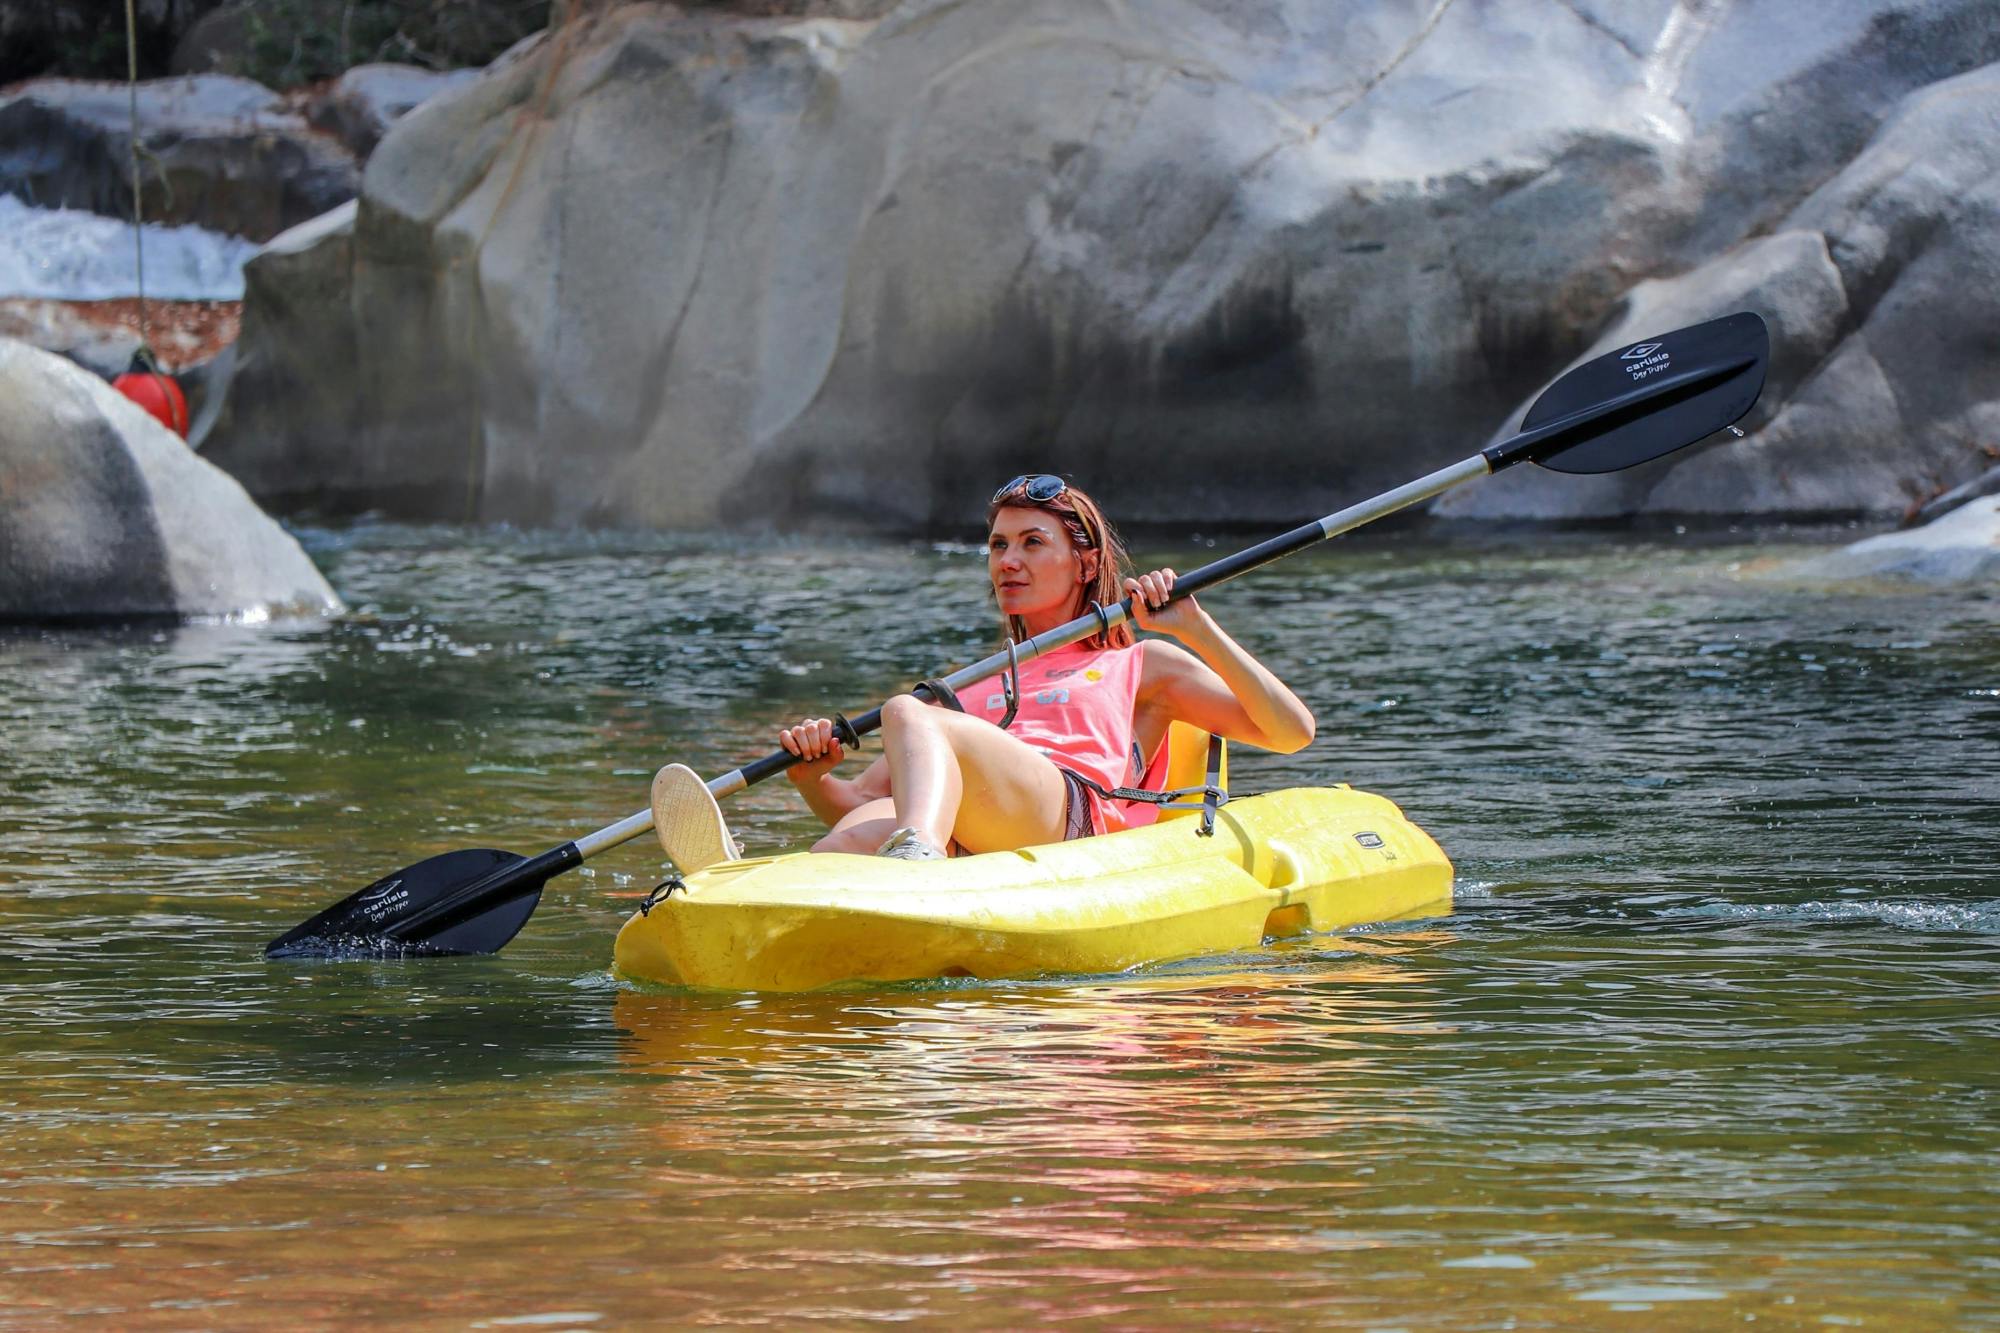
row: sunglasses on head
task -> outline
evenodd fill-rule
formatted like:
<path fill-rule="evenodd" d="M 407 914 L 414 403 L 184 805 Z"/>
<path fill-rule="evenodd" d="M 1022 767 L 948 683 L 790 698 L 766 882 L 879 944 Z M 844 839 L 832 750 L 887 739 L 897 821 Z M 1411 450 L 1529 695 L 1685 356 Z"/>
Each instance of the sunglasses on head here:
<path fill-rule="evenodd" d="M 1037 503 L 1049 503 L 1067 492 L 1067 484 L 1062 478 L 1051 474 L 1023 474 L 1002 485 L 993 495 L 990 504 L 997 504 L 1018 491 L 1028 499 Z"/>

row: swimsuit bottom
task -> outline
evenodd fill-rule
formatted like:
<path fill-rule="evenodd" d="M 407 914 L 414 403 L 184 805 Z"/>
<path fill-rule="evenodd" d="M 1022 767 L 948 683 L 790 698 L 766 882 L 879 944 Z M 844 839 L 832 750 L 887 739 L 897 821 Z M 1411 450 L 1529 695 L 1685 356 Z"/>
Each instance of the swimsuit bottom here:
<path fill-rule="evenodd" d="M 1079 776 L 1070 770 L 1057 765 L 1065 784 L 1065 817 L 1064 842 L 1096 835 L 1091 797 Z"/>

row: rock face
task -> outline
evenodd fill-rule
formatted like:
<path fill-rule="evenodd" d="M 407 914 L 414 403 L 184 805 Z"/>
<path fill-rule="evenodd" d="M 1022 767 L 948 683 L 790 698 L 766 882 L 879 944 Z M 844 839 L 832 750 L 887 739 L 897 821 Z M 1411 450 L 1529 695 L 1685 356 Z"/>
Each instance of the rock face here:
<path fill-rule="evenodd" d="M 1995 466 L 1979 476 L 1947 491 L 1921 506 L 1916 512 L 1915 521 L 1927 524 L 1972 500 L 1986 496 L 2000 494 L 2000 466 Z M 1988 452 L 2000 456 L 2000 449 L 1988 450 Z"/>
<path fill-rule="evenodd" d="M 1855 543 L 1841 551 L 1787 568 L 1784 576 L 1826 581 L 1893 580 L 1934 584 L 1991 583 L 2000 579 L 2000 497 L 1978 498 L 1917 529 L 1878 535 Z"/>
<path fill-rule="evenodd" d="M 352 153 L 287 108 L 277 94 L 251 81 L 218 74 L 141 84 L 142 200 L 147 221 L 170 224 L 188 223 L 261 240 L 354 197 L 360 170 Z M 55 79 L 28 84 L 0 101 L 0 190 L 44 207 L 67 207 L 130 218 L 132 210 L 130 169 L 131 111 L 125 84 Z"/>
<path fill-rule="evenodd" d="M 1911 94 L 1857 158 L 1762 236 L 1678 277 L 1641 284 L 1591 355 L 1714 311 L 1748 307 L 1764 313 L 1773 327 L 1774 371 L 1745 442 L 1719 440 L 1645 468 L 1580 482 L 1521 469 L 1442 499 L 1439 512 L 1465 518 L 1601 519 L 1638 513 L 1774 516 L 1906 512 L 1990 466 L 2000 447 L 2000 303 L 1980 294 L 2000 290 L 2000 65 L 1991 65 Z"/>
<path fill-rule="evenodd" d="M 396 124 L 370 162 L 355 214 L 285 238 L 251 266 L 241 367 L 209 451 L 272 503 L 334 510 L 381 506 L 409 516 L 677 526 L 827 522 L 900 527 L 972 522 L 993 483 L 1030 467 L 1086 478 L 1126 520 L 1279 522 L 1322 511 L 1469 453 L 1567 362 L 1621 336 L 1752 307 L 1772 320 L 1777 360 L 1752 447 L 1711 451 L 1573 499 L 1568 477 L 1465 490 L 1466 516 L 1902 509 L 1912 487 L 1952 485 L 1985 466 L 1964 440 L 1993 425 L 1992 288 L 1991 62 L 2000 57 L 2000 9 L 1987 0 L 1868 0 L 1809 12 L 1777 0 L 1329 5 L 1320 0 L 906 1 L 875 17 L 749 19 L 659 4 L 586 15 Z M 1823 469 L 1817 443 L 1837 422 L 1837 466 Z"/>
<path fill-rule="evenodd" d="M 58 356 L 0 338 L 0 620 L 53 621 L 148 618 L 227 617 L 251 619 L 336 612 L 340 602 L 296 542 L 254 504 L 235 482 L 197 456 L 144 412 L 98 379 Z"/>

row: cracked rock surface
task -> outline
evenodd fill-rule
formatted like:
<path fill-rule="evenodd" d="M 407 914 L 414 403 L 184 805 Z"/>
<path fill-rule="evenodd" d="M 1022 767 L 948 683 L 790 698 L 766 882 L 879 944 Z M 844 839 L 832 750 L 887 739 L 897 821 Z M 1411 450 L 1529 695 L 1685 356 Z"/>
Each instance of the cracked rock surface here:
<path fill-rule="evenodd" d="M 1989 468 L 2000 383 L 1992 320 L 1994 60 L 2000 59 L 2000 11 L 1987 0 L 1856 3 L 1806 12 L 1780 0 L 1506 0 L 1328 5 L 1319 0 L 909 0 L 841 16 L 749 18 L 663 5 L 619 8 L 563 25 L 394 124 L 368 163 L 358 206 L 281 236 L 250 266 L 240 367 L 207 452 L 277 506 L 530 523 L 910 527 L 967 523 L 997 480 L 1036 467 L 1076 474 L 1128 521 L 1267 524 L 1317 514 L 1471 453 L 1567 363 L 1620 340 L 1749 306 L 1772 321 L 1777 360 L 1749 441 L 1592 486 L 1522 471 L 1454 494 L 1444 512 L 1466 518 L 1894 512 Z"/>

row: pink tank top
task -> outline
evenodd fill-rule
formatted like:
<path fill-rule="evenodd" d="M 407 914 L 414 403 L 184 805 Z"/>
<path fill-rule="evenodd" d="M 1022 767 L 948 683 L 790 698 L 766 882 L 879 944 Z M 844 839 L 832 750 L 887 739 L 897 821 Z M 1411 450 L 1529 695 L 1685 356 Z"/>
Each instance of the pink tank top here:
<path fill-rule="evenodd" d="M 1091 649 L 1079 644 L 1062 648 L 1024 664 L 1019 668 L 1020 708 L 1008 731 L 1061 766 L 1108 788 L 1129 785 L 1139 777 L 1133 770 L 1133 719 L 1144 659 L 1140 644 L 1124 649 Z M 994 675 L 957 692 L 967 712 L 998 724 L 1007 712 L 1001 675 Z M 1087 790 L 1098 831 L 1106 833 L 1151 820 L 1158 812 L 1151 806 L 1128 807 Z"/>

